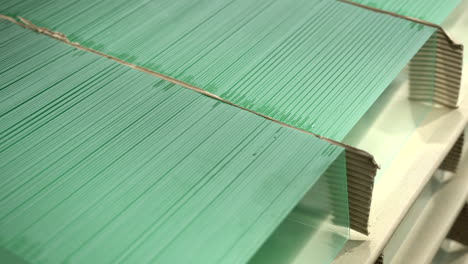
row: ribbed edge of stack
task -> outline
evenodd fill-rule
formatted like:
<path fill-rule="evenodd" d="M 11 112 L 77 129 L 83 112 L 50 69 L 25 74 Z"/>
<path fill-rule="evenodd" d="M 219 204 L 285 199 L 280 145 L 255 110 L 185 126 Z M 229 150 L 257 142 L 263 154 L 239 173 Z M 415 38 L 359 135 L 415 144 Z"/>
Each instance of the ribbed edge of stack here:
<path fill-rule="evenodd" d="M 354 230 L 363 234 L 369 235 L 368 226 L 374 183 L 376 174 L 379 167 L 375 161 L 374 157 L 370 153 L 342 143 L 319 136 L 318 137 L 331 143 L 345 148 L 346 160 L 346 170 L 348 194 L 350 227 Z"/>
<path fill-rule="evenodd" d="M 468 204 L 465 204 L 465 205 L 458 216 L 447 237 L 453 240 L 461 243 L 465 245 L 468 245 Z"/>
<path fill-rule="evenodd" d="M 453 172 L 455 173 L 459 164 L 460 159 L 461 159 L 464 142 L 464 134 L 462 131 L 462 133 L 457 140 L 446 157 L 443 161 L 440 166 L 440 169 L 447 171 Z"/>
<path fill-rule="evenodd" d="M 375 175 L 376 175 L 377 167 L 373 161 L 373 157 L 366 153 L 354 148 L 348 147 L 346 151 L 347 179 L 348 185 L 348 194 L 350 218 L 350 227 L 355 230 L 364 234 L 368 235 L 368 223 Z"/>
<path fill-rule="evenodd" d="M 463 48 L 456 48 L 453 44 L 441 30 L 437 30 L 415 56 L 411 61 L 409 65 L 410 91 L 410 99 L 414 100 L 431 101 L 449 107 L 453 108 L 457 107 L 461 83 L 463 56 Z"/>

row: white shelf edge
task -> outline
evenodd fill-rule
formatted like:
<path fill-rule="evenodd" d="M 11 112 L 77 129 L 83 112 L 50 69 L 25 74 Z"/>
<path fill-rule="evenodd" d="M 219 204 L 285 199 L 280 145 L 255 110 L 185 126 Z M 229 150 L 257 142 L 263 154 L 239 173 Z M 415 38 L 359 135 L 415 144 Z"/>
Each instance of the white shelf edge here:
<path fill-rule="evenodd" d="M 377 182 L 374 191 L 369 224 L 370 235 L 364 240 L 350 240 L 333 263 L 335 264 L 366 263 L 371 264 L 376 260 L 412 205 L 440 164 L 468 122 L 468 97 L 460 108 L 441 115 L 436 111 L 430 114 L 430 121 L 417 130 L 409 140 L 399 156 L 381 179 Z"/>
<path fill-rule="evenodd" d="M 465 204 L 468 193 L 468 153 L 465 147 L 465 154 L 460 164 L 459 170 L 455 176 L 438 190 L 430 199 L 426 207 L 392 260 L 392 263 L 430 263 L 446 236 L 464 204 Z"/>

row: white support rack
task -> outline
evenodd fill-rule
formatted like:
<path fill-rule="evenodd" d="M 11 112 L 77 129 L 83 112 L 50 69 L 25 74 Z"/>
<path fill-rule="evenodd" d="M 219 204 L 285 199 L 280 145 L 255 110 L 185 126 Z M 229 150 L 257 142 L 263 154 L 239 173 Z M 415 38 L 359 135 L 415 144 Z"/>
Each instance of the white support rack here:
<path fill-rule="evenodd" d="M 465 203 L 468 192 L 468 148 L 465 144 L 464 156 L 461 160 L 457 174 L 447 182 L 440 184 L 440 187 L 425 203 L 424 209 L 419 214 L 415 224 L 411 228 L 410 232 L 406 234 L 405 240 L 401 243 L 395 255 L 390 263 L 394 264 L 403 263 L 431 263 L 439 248 L 459 213 Z"/>
<path fill-rule="evenodd" d="M 426 123 L 413 134 L 396 160 L 375 186 L 370 221 L 370 235 L 362 240 L 350 240 L 334 262 L 335 264 L 366 263 L 372 264 L 378 257 L 414 202 L 451 148 L 467 124 L 468 118 L 468 98 L 465 97 L 460 108 L 455 110 L 439 109 L 431 113 Z"/>

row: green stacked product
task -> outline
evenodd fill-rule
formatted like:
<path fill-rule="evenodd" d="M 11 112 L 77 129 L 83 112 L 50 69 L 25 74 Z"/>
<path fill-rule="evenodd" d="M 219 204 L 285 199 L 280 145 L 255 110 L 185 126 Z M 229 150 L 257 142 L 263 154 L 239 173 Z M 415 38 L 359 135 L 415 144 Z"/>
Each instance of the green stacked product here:
<path fill-rule="evenodd" d="M 374 124 L 373 113 L 367 113 L 371 108 L 379 110 L 388 96 L 383 93 L 391 83 L 436 30 L 414 22 L 369 10 L 338 1 L 324 0 L 272 0 L 250 1 L 246 0 L 228 1 L 211 0 L 193 1 L 143 1 L 108 0 L 104 1 L 28 1 L 8 0 L 0 5 L 0 13 L 25 18 L 36 25 L 63 33 L 73 42 L 197 87 L 235 104 L 295 127 L 363 149 L 375 155 L 384 172 L 409 136 L 432 108 L 419 105 L 403 105 L 404 111 L 395 112 L 392 116 L 410 116 L 414 119 L 396 128 L 390 125 L 376 128 L 368 132 L 360 132 Z M 457 0 L 431 5 L 420 3 L 408 4 L 395 0 L 382 3 L 383 7 L 417 11 L 436 20 L 445 18 L 455 6 Z M 398 134 L 394 141 L 384 145 L 381 136 L 385 133 Z"/>
<path fill-rule="evenodd" d="M 326 242 L 318 240 L 316 249 L 319 263 L 330 262 L 348 238 L 348 209 L 343 149 L 313 136 L 278 124 L 258 116 L 102 57 L 25 29 L 4 20 L 0 20 L 0 222 L 0 262 L 5 263 L 236 263 L 246 263 L 272 234 L 287 217 L 287 222 L 306 223 L 311 235 L 327 233 L 334 238 Z M 306 193 L 313 198 L 303 200 L 295 211 L 290 212 Z M 261 250 L 269 250 L 268 243 Z"/>
<path fill-rule="evenodd" d="M 195 86 L 219 96 L 233 103 L 299 128 L 339 141 L 344 138 L 433 33 L 435 29 L 402 19 L 374 12 L 338 1 L 320 0 L 269 0 L 253 1 L 249 0 L 227 1 L 208 0 L 198 1 L 143 1 L 110 0 L 104 1 L 25 1 L 11 0 L 0 3 L 0 13 L 23 17 L 35 24 L 65 34 L 71 41 Z"/>
<path fill-rule="evenodd" d="M 106 58 L 0 20 L 0 196 L 0 261 L 38 263 L 247 263 L 290 263 L 297 259 L 307 259 L 314 263 L 330 263 L 349 237 L 348 187 L 343 149 L 304 132 L 281 125 L 249 112 L 255 112 L 300 129 L 366 150 L 378 149 L 377 158 L 388 165 L 397 150 L 379 146 L 387 143 L 398 147 L 431 109 L 427 106 L 409 104 L 404 95 L 404 113 L 415 119 L 405 123 L 400 118 L 403 111 L 395 112 L 396 119 L 378 117 L 397 90 L 387 88 L 437 29 L 339 1 L 323 0 L 149 1 L 143 0 L 65 1 L 4 0 L 0 5 L 0 13 L 37 26 L 62 33 L 72 42 L 147 69 L 182 85 L 176 85 Z M 437 23 L 442 21 L 457 2 L 437 3 L 421 9 L 426 3 L 394 1 L 354 1 L 359 3 Z M 249 111 L 200 94 L 182 86 L 198 88 Z M 390 133 L 398 135 L 398 142 L 380 140 Z M 384 120 L 386 125 L 368 128 Z M 435 60 L 435 54 L 428 54 L 428 60 Z"/>

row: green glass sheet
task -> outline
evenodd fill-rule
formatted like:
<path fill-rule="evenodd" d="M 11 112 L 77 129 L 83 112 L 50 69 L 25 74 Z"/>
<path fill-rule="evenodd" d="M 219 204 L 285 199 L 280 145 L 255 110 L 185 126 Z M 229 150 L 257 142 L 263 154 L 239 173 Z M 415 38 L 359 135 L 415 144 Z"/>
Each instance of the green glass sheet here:
<path fill-rule="evenodd" d="M 348 201 L 346 197 L 339 195 L 341 193 L 346 192 L 345 186 L 339 183 L 342 181 L 341 171 L 345 170 L 344 156 L 340 156 L 324 173 L 311 189 L 309 190 L 301 201 L 276 230 L 250 261 L 250 264 L 297 264 L 320 263 L 332 263 L 336 255 L 334 247 L 324 247 L 323 242 L 332 245 L 340 244 L 342 237 L 341 232 L 347 231 L 344 229 L 348 224 L 347 219 L 348 211 L 343 209 Z"/>
<path fill-rule="evenodd" d="M 75 42 L 199 87 L 236 104 L 296 127 L 339 141 L 345 137 L 431 35 L 436 30 L 406 20 L 374 12 L 338 1 L 320 0 L 291 1 L 287 0 L 186 1 L 137 1 L 117 0 L 97 1 L 28 1 L 8 0 L 0 3 L 0 12 L 14 16 L 22 16 L 39 26 L 62 32 Z"/>
<path fill-rule="evenodd" d="M 441 24 L 448 16 L 453 10 L 460 2 L 460 0 L 387 0 L 350 0 L 350 1 L 365 5 L 379 9 L 384 10 L 395 13 L 400 15 L 407 16 L 419 19 L 436 24 Z"/>
<path fill-rule="evenodd" d="M 312 211 L 316 218 L 332 217 L 331 221 L 315 221 L 324 224 L 335 239 L 316 243 L 318 262 L 325 263 L 334 257 L 348 239 L 348 215 L 344 150 L 308 134 L 287 127 L 107 59 L 22 28 L 0 19 L 0 182 L 0 262 L 16 263 L 203 263 L 245 263 L 281 223 L 294 207 L 313 185 L 314 199 L 327 202 L 326 196 L 339 198 L 330 211 L 327 204 L 308 203 L 310 208 L 322 207 Z M 312 235 L 321 227 L 308 225 Z M 332 170 L 333 177 L 322 179 Z"/>

